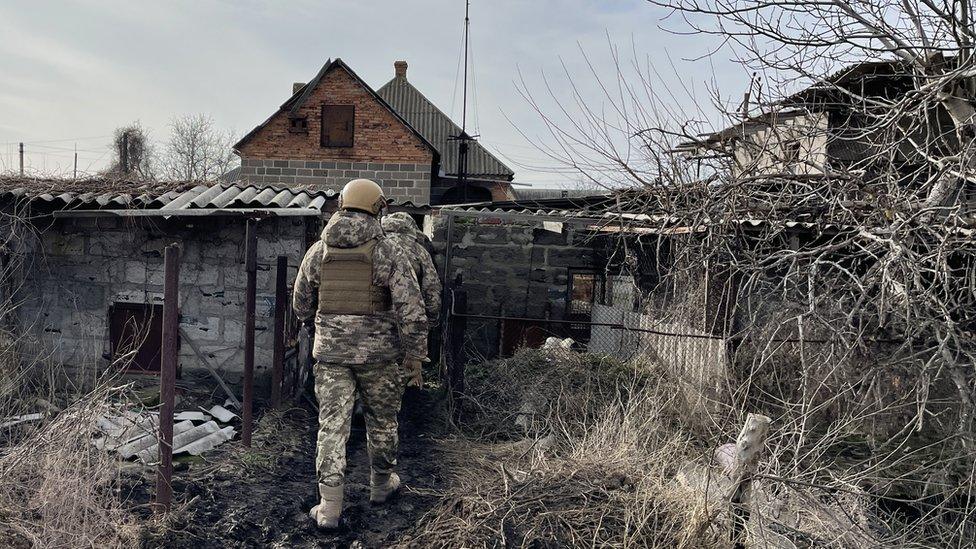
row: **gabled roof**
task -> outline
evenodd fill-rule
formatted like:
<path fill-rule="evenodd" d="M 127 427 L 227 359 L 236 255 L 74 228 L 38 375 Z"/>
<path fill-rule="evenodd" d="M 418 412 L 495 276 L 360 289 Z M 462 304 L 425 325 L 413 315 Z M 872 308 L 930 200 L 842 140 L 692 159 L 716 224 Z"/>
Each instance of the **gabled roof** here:
<path fill-rule="evenodd" d="M 397 76 L 376 91 L 405 119 L 435 145 L 441 156 L 442 171 L 447 175 L 458 175 L 458 141 L 450 138 L 461 134 L 461 129 L 407 80 L 406 76 Z M 511 181 L 514 176 L 514 172 L 477 142 L 473 140 L 469 146 L 467 160 L 467 175 L 476 178 L 493 179 Z"/>
<path fill-rule="evenodd" d="M 427 147 L 437 156 L 439 150 L 420 132 L 364 81 L 345 63 L 339 58 L 328 60 L 312 80 L 298 90 L 267 119 L 249 132 L 232 147 L 236 152 L 273 119 L 284 111 L 288 111 L 289 116 L 296 116 L 301 108 L 307 101 L 316 87 L 329 72 L 338 68 L 344 70 L 351 76 L 380 104 L 384 107 L 396 118 Z"/>

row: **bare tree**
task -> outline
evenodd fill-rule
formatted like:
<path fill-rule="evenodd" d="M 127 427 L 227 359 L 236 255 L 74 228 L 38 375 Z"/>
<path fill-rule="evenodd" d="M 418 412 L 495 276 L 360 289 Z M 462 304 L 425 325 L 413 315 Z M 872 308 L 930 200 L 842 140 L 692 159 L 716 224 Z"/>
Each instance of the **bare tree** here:
<path fill-rule="evenodd" d="M 216 179 L 234 167 L 237 158 L 232 151 L 232 146 L 235 141 L 233 133 L 219 130 L 210 116 L 202 114 L 179 116 L 172 120 L 170 125 L 171 135 L 164 148 L 160 163 L 163 174 L 167 179 L 183 181 L 206 181 Z"/>
<path fill-rule="evenodd" d="M 108 173 L 130 178 L 134 176 L 140 179 L 152 179 L 154 175 L 153 170 L 153 160 L 154 152 L 148 131 L 137 121 L 126 126 L 116 129 L 113 141 L 114 149 L 114 158 L 110 167 Z"/>
<path fill-rule="evenodd" d="M 652 0 L 675 11 L 681 30 L 715 34 L 731 45 L 752 77 L 740 102 L 712 89 L 712 111 L 682 112 L 673 97 L 687 91 L 661 85 L 653 68 L 638 57 L 625 63 L 612 47 L 610 63 L 587 63 L 592 67 L 610 67 L 610 75 L 592 70 L 598 97 L 585 97 L 575 73 L 557 85 L 546 83 L 554 109 L 522 83 L 522 92 L 550 130 L 541 150 L 593 183 L 626 188 L 607 218 L 639 229 L 659 247 L 664 281 L 645 295 L 645 311 L 670 324 L 694 322 L 730 342 L 732 371 L 723 397 L 726 413 L 710 417 L 725 438 L 745 412 L 758 409 L 776 419 L 771 458 L 760 477 L 806 501 L 869 490 L 887 505 L 910 505 L 921 518 L 914 522 L 889 515 L 881 529 L 857 533 L 878 546 L 963 545 L 972 541 L 976 402 L 976 228 L 973 216 L 976 63 L 972 55 L 973 28 L 969 0 L 937 4 L 927 0 L 829 1 Z M 728 319 L 706 318 L 713 309 L 729 310 Z M 569 101 L 550 90 L 570 89 Z M 720 112 L 724 126 L 708 124 Z"/>

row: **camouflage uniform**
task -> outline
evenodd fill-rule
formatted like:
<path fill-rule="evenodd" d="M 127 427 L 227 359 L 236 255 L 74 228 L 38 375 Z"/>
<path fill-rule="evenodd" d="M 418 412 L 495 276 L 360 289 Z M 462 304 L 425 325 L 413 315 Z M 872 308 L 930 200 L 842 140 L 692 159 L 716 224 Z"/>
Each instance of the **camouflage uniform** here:
<path fill-rule="evenodd" d="M 359 396 L 364 406 L 370 462 L 374 473 L 390 473 L 395 468 L 397 452 L 397 419 L 405 381 L 404 373 L 397 361 L 403 357 L 422 359 L 426 354 L 426 321 L 420 289 L 409 258 L 399 245 L 383 236 L 379 219 L 364 213 L 341 211 L 334 214 L 323 231 L 322 238 L 309 249 L 300 267 L 294 289 L 293 307 L 298 317 L 305 320 L 315 317 L 316 333 L 313 355 L 317 362 L 314 369 L 316 397 L 319 403 L 319 426 L 316 463 L 319 484 L 330 486 L 341 485 L 344 477 L 346 447 L 355 395 Z M 373 252 L 373 285 L 389 288 L 393 309 L 387 312 L 364 315 L 325 314 L 319 311 L 318 301 L 322 259 L 326 248 L 354 248 L 374 239 L 379 240 Z"/>
<path fill-rule="evenodd" d="M 435 325 L 440 315 L 441 301 L 441 284 L 430 254 L 417 239 L 418 228 L 409 215 L 403 212 L 397 212 L 383 217 L 382 226 L 388 237 L 404 248 L 409 254 L 420 285 L 428 321 L 430 325 Z"/>

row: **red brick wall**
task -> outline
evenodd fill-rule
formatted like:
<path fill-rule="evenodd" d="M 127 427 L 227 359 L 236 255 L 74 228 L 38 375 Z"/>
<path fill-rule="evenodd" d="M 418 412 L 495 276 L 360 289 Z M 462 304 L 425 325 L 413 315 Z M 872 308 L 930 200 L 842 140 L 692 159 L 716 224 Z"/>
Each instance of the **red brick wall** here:
<path fill-rule="evenodd" d="M 308 120 L 308 134 L 296 134 L 289 132 L 289 114 L 287 110 L 278 113 L 240 149 L 242 157 L 248 159 L 283 159 L 324 160 L 347 162 L 369 162 L 429 164 L 434 160 L 430 149 L 386 108 L 382 105 L 353 77 L 340 66 L 330 71 L 319 83 L 300 111 Z M 349 148 L 326 148 L 320 146 L 321 104 L 355 104 L 354 146 Z"/>

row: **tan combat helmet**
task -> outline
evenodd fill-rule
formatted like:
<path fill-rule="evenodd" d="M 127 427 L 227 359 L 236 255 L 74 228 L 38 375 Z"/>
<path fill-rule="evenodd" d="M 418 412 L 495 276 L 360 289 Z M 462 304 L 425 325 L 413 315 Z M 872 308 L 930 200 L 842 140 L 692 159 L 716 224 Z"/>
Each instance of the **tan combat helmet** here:
<path fill-rule="evenodd" d="M 386 201 L 381 188 L 378 184 L 371 180 L 367 179 L 353 179 L 345 185 L 340 193 L 339 200 L 339 205 L 340 209 L 353 209 L 363 211 L 374 215 L 378 215 L 381 209 L 386 206 Z"/>

